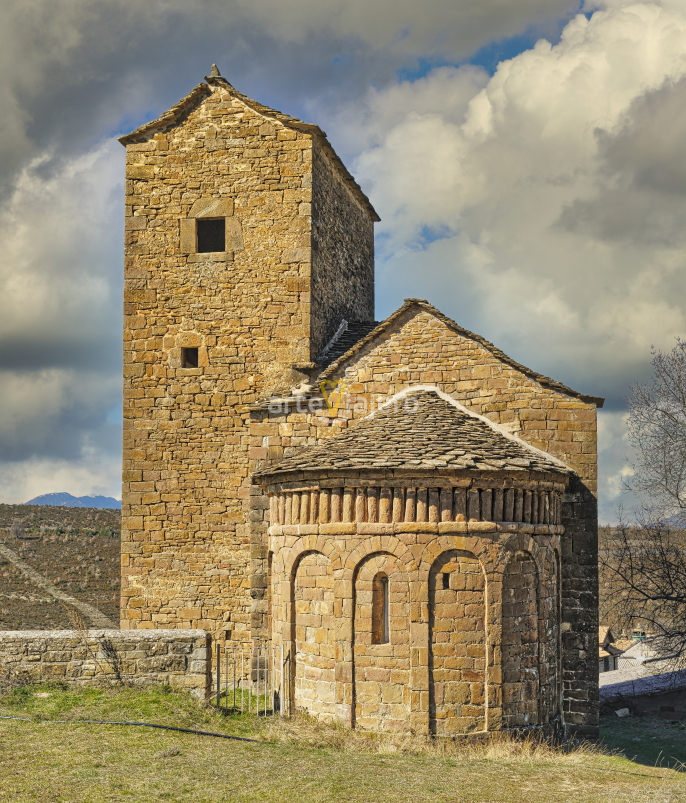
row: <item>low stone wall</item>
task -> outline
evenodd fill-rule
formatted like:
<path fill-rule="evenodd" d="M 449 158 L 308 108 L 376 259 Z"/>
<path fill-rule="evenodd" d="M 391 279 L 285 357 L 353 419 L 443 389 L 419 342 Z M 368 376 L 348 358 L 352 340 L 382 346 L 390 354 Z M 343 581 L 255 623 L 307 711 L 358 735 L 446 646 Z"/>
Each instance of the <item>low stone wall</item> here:
<path fill-rule="evenodd" d="M 137 684 L 157 683 L 185 689 L 203 699 L 209 695 L 211 664 L 211 649 L 210 636 L 203 630 L 166 629 L 162 630 L 100 630 L 0 631 L 0 677 L 12 676 L 37 681 L 59 680 L 82 685 L 95 685 L 119 679 Z"/>

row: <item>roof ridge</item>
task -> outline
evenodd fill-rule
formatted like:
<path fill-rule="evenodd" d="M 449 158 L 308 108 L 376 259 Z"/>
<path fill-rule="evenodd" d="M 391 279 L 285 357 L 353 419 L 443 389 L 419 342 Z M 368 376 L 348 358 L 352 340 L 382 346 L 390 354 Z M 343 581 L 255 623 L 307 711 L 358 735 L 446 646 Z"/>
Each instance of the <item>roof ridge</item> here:
<path fill-rule="evenodd" d="M 578 392 L 558 381 L 537 372 L 514 360 L 485 338 L 462 327 L 435 307 L 425 299 L 407 298 L 401 307 L 389 316 L 370 332 L 324 369 L 316 379 L 326 379 L 344 363 L 382 332 L 403 314 L 413 306 L 417 305 L 425 309 L 458 333 L 477 342 L 501 360 L 527 376 L 534 379 L 541 385 L 580 399 L 585 402 L 594 404 L 601 409 L 604 403 L 604 398 Z"/>
<path fill-rule="evenodd" d="M 146 134 L 151 131 L 166 125 L 170 126 L 177 122 L 185 111 L 189 110 L 202 97 L 209 96 L 211 91 L 207 83 L 202 82 L 195 87 L 185 96 L 166 111 L 153 120 L 140 126 L 129 133 L 121 136 L 117 139 L 122 145 L 126 145 L 136 141 L 136 139 Z"/>
<path fill-rule="evenodd" d="M 490 427 L 498 434 L 539 455 L 558 464 L 566 470 L 571 470 L 564 462 L 547 451 L 539 449 L 485 416 L 470 409 L 456 400 L 436 386 L 428 385 L 414 385 L 400 391 L 385 402 L 363 419 L 371 418 L 380 410 L 394 403 L 396 399 L 415 394 L 419 392 L 435 395 L 462 413 L 478 420 Z"/>

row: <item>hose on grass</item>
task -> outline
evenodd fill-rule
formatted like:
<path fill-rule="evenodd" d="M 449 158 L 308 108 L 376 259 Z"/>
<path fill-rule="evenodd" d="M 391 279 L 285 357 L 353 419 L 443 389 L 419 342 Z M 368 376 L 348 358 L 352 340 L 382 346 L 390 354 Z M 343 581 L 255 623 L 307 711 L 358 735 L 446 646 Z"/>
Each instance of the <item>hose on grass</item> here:
<path fill-rule="evenodd" d="M 197 735 L 247 742 L 266 744 L 267 742 L 249 738 L 196 730 L 178 727 L 152 723 L 128 721 L 77 720 L 54 720 L 34 719 L 0 715 L 0 719 L 12 720 L 36 723 L 63 724 L 95 724 L 129 726 L 138 726 L 169 730 Z"/>

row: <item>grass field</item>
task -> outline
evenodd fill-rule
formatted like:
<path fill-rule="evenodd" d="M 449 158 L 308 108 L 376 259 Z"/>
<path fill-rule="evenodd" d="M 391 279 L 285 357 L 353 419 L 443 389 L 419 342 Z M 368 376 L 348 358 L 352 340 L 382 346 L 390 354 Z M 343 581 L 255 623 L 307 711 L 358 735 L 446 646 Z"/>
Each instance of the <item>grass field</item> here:
<path fill-rule="evenodd" d="M 333 726 L 322 727 L 305 718 L 288 719 L 227 716 L 202 707 L 186 695 L 159 688 L 71 690 L 57 686 L 22 687 L 0 698 L 0 715 L 27 717 L 31 722 L 0 720 L 0 800 L 68 803 L 119 801 L 234 801 L 238 803 L 318 803 L 333 801 L 413 803 L 504 802 L 509 803 L 584 803 L 628 801 L 646 803 L 683 803 L 686 799 L 686 773 L 668 767 L 685 758 L 686 732 L 681 727 L 644 720 L 610 720 L 604 732 L 609 749 L 621 749 L 635 761 L 592 746 L 563 751 L 541 746 L 501 741 L 489 745 L 461 747 L 453 744 L 433 744 L 415 737 L 381 737 L 352 733 Z M 251 738 L 258 741 L 241 742 L 138 727 L 47 723 L 47 719 L 101 719 L 157 722 Z"/>

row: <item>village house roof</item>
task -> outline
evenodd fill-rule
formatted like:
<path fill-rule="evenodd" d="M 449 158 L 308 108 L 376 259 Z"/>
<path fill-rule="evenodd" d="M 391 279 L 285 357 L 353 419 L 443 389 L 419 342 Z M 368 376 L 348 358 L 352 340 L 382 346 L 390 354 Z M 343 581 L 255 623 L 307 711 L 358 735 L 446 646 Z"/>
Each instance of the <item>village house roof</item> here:
<path fill-rule="evenodd" d="M 572 472 L 560 461 L 530 446 L 486 419 L 477 415 L 435 390 L 417 389 L 399 395 L 346 432 L 333 436 L 320 445 L 298 448 L 295 453 L 253 475 L 257 477 L 297 471 L 316 471 L 330 469 L 385 469 L 422 470 L 459 469 L 540 472 L 568 475 Z"/>
<path fill-rule="evenodd" d="M 480 345 L 501 361 L 536 381 L 543 386 L 588 403 L 594 404 L 600 409 L 604 403 L 604 398 L 581 393 L 570 388 L 515 361 L 494 345 L 481 336 L 463 328 L 424 299 L 408 298 L 401 307 L 382 322 L 356 322 L 348 323 L 340 338 L 330 345 L 318 362 L 320 372 L 317 381 L 325 380 L 330 377 L 349 360 L 356 356 L 363 348 L 383 335 L 385 331 L 405 313 L 414 307 L 429 312 L 458 334 L 472 340 Z"/>
<path fill-rule="evenodd" d="M 615 643 L 615 638 L 610 626 L 604 625 L 598 625 L 598 642 L 599 646 L 605 648 L 609 644 Z"/>
<path fill-rule="evenodd" d="M 305 122 L 253 100 L 236 90 L 219 72 L 213 64 L 212 75 L 205 77 L 206 83 L 201 83 L 171 108 L 155 119 L 137 128 L 133 131 L 119 138 L 119 142 L 124 145 L 143 141 L 152 134 L 168 130 L 176 125 L 205 99 L 212 94 L 211 86 L 220 86 L 247 106 L 266 118 L 274 119 L 287 127 L 310 134 L 316 139 L 356 198 L 374 221 L 378 222 L 380 218 L 366 195 L 359 186 L 329 142 L 325 133 L 319 126 Z"/>
<path fill-rule="evenodd" d="M 620 646 L 620 643 L 616 641 L 613 633 L 611 627 L 601 624 L 598 628 L 598 642 L 599 658 L 615 656 L 622 654 L 625 648 Z"/>

